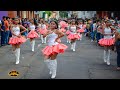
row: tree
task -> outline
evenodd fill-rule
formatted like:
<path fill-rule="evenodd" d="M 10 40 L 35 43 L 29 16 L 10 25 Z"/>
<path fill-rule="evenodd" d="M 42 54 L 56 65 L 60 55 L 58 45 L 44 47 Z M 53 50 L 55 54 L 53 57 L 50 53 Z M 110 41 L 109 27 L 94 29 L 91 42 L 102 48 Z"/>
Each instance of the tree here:
<path fill-rule="evenodd" d="M 52 13 L 51 11 L 45 11 L 46 15 L 47 13 L 49 18 L 50 17 Z"/>
<path fill-rule="evenodd" d="M 65 18 L 66 17 L 67 19 L 68 15 L 68 12 L 66 11 L 60 11 L 59 13 L 61 18 Z"/>

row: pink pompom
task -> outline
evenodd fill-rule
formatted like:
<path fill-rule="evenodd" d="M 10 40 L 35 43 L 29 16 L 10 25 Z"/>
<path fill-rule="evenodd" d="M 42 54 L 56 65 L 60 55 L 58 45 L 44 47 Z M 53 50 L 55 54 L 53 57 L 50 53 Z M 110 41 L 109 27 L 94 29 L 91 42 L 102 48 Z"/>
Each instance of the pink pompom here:
<path fill-rule="evenodd" d="M 60 24 L 61 27 L 64 28 L 68 26 L 68 25 L 65 21 L 61 21 Z"/>

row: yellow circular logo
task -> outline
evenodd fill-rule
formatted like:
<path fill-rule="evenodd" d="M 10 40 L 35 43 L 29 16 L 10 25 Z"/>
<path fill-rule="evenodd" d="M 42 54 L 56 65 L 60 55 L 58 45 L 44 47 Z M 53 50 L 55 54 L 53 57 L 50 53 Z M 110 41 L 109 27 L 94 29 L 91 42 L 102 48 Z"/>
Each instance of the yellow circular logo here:
<path fill-rule="evenodd" d="M 20 73 L 15 70 L 13 70 L 9 72 L 8 75 L 12 77 L 17 77 L 19 74 Z"/>

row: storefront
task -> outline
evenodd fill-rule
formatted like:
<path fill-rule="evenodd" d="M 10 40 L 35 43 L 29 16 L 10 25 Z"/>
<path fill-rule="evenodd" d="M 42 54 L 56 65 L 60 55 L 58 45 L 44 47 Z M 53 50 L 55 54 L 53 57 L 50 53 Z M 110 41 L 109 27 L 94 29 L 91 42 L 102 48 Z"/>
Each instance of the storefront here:
<path fill-rule="evenodd" d="M 108 11 L 97 11 L 97 17 L 100 18 L 110 17 Z"/>
<path fill-rule="evenodd" d="M 1 21 L 3 16 L 8 16 L 8 11 L 0 11 L 0 19 Z"/>
<path fill-rule="evenodd" d="M 35 17 L 34 11 L 17 11 L 17 16 L 21 18 L 26 18 L 30 19 Z"/>
<path fill-rule="evenodd" d="M 1 20 L 3 16 L 7 16 L 11 18 L 13 18 L 17 16 L 17 11 L 0 11 L 0 20 Z"/>

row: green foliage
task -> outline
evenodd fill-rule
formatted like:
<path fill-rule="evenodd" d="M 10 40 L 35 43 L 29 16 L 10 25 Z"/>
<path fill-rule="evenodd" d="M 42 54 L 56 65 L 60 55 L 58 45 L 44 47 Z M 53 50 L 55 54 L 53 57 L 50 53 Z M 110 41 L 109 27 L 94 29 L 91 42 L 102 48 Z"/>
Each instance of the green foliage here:
<path fill-rule="evenodd" d="M 52 12 L 50 11 L 45 11 L 46 14 L 48 14 L 48 17 L 51 16 Z"/>
<path fill-rule="evenodd" d="M 65 18 L 66 17 L 67 19 L 68 15 L 67 11 L 61 11 L 59 12 L 60 16 L 60 17 Z"/>

